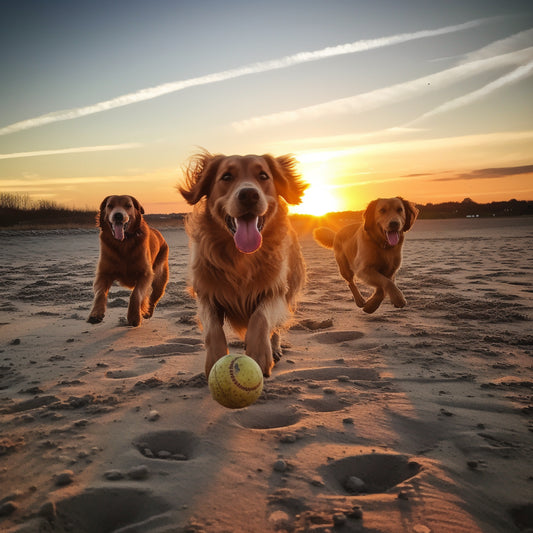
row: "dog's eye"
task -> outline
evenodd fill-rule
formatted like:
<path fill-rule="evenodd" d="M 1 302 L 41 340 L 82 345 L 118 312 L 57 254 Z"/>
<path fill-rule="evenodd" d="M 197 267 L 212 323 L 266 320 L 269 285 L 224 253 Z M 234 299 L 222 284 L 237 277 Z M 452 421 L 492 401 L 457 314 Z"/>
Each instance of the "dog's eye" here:
<path fill-rule="evenodd" d="M 224 181 L 231 181 L 233 178 L 232 174 L 228 172 L 226 172 L 221 176 L 221 180 Z"/>
<path fill-rule="evenodd" d="M 264 171 L 261 171 L 259 174 L 259 179 L 262 180 L 266 180 L 270 179 L 269 175 Z"/>
<path fill-rule="evenodd" d="M 403 214 L 403 207 L 399 207 L 397 210 L 397 212 L 401 214 L 402 212 Z"/>
<path fill-rule="evenodd" d="M 387 210 L 385 210 L 387 209 L 383 207 L 379 209 L 379 211 L 381 214 L 385 214 Z"/>
<path fill-rule="evenodd" d="M 124 207 L 127 209 L 128 209 L 132 208 L 132 204 L 128 204 Z"/>

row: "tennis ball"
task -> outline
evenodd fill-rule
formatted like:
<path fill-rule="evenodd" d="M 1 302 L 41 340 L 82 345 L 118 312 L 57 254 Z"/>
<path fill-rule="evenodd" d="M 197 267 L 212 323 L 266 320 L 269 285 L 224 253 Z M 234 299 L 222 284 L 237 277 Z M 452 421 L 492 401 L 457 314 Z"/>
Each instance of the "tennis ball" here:
<path fill-rule="evenodd" d="M 209 374 L 208 382 L 209 388 L 214 399 L 223 406 L 232 409 L 242 408 L 250 405 L 258 399 L 263 389 L 263 376 L 261 368 L 251 357 L 244 355 L 229 354 L 218 360 L 212 368 Z"/>

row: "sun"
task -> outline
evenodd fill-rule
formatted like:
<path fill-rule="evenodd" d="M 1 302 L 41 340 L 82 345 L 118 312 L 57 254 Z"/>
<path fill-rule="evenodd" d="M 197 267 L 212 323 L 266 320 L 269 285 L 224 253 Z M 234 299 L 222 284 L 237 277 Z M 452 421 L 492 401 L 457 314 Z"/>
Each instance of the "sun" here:
<path fill-rule="evenodd" d="M 295 206 L 291 206 L 291 213 L 306 214 L 316 216 L 322 216 L 327 213 L 337 211 L 339 202 L 337 200 L 326 186 L 316 183 L 310 183 L 309 187 L 305 192 L 301 204 Z"/>
<path fill-rule="evenodd" d="M 308 157 L 298 157 L 303 178 L 303 180 L 310 185 L 306 190 L 300 204 L 290 207 L 290 212 L 297 214 L 304 214 L 316 216 L 322 216 L 327 213 L 333 212 L 339 210 L 340 202 L 333 192 L 335 189 L 327 182 L 331 180 L 330 172 L 332 171 L 328 167 L 326 158 L 317 157 L 317 154 L 306 154 Z"/>

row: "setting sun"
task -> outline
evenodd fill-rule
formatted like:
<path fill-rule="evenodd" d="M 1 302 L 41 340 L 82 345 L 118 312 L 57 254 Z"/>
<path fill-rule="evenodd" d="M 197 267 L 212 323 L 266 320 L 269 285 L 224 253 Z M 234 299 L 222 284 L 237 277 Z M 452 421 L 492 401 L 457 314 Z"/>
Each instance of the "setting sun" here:
<path fill-rule="evenodd" d="M 310 153 L 298 155 L 298 158 L 303 178 L 309 185 L 303 196 L 301 204 L 294 206 L 290 208 L 291 213 L 321 216 L 327 213 L 339 210 L 340 204 L 339 200 L 333 192 L 335 189 L 331 187 L 331 169 L 328 164 L 329 156 L 325 153 Z"/>

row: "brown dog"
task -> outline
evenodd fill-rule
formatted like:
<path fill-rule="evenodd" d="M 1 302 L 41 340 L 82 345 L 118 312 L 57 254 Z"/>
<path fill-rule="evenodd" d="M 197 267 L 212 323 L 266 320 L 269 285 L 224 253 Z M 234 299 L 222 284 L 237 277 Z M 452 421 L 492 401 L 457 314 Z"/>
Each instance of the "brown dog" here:
<path fill-rule="evenodd" d="M 368 206 L 364 214 L 363 224 L 354 224 L 346 226 L 336 233 L 327 228 L 318 228 L 314 230 L 313 236 L 318 243 L 328 248 L 333 248 L 341 275 L 348 283 L 357 305 L 369 314 L 377 310 L 386 295 L 390 298 L 393 305 L 400 308 L 406 306 L 406 301 L 402 293 L 395 283 L 395 275 L 401 264 L 404 233 L 410 229 L 418 215 L 418 210 L 414 204 L 399 198 L 373 200 Z M 354 281 L 354 276 L 375 289 L 371 297 L 365 301 Z"/>
<path fill-rule="evenodd" d="M 139 326 L 143 317 L 148 318 L 152 316 L 155 306 L 163 295 L 169 277 L 168 258 L 168 245 L 159 231 L 150 227 L 143 219 L 144 209 L 134 197 L 125 196 L 108 196 L 102 201 L 97 219 L 100 230 L 100 256 L 94 283 L 94 303 L 88 319 L 89 323 L 100 323 L 105 315 L 108 292 L 113 282 L 117 281 L 124 286 L 133 289 L 128 306 L 127 318 L 129 326 Z"/>
<path fill-rule="evenodd" d="M 185 200 L 195 208 L 188 218 L 186 227 L 190 238 L 190 270 L 193 294 L 197 297 L 199 317 L 204 330 L 207 354 L 205 368 L 207 376 L 217 360 L 229 352 L 223 326 L 225 318 L 237 333 L 244 337 L 247 354 L 257 361 L 265 376 L 269 376 L 274 363 L 281 355 L 279 329 L 284 325 L 295 305 L 297 296 L 305 281 L 305 267 L 298 240 L 288 218 L 287 204 L 299 204 L 307 186 L 296 171 L 294 158 L 288 156 L 274 157 L 270 155 L 224 156 L 204 152 L 194 157 L 187 168 L 185 185 L 178 187 Z"/>

